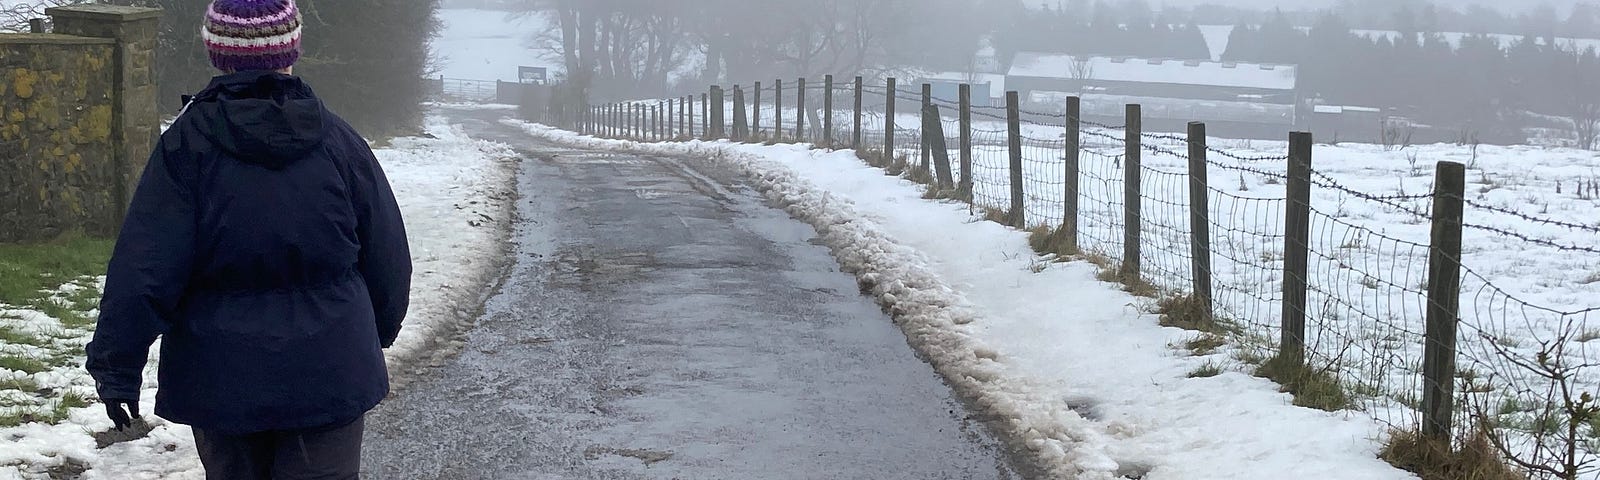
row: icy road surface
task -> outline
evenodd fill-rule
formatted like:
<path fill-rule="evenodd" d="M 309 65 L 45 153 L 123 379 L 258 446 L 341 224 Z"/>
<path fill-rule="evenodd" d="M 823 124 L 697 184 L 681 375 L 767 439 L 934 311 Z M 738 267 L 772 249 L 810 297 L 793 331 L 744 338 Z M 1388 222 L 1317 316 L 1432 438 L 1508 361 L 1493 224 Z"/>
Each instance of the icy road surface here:
<path fill-rule="evenodd" d="M 932 369 L 916 357 L 899 330 L 837 265 L 824 247 L 811 244 L 815 230 L 763 204 L 758 195 L 719 171 L 698 172 L 676 160 L 558 149 L 533 143 L 519 131 L 495 123 L 496 112 L 455 112 L 473 135 L 512 144 L 524 155 L 514 265 L 500 293 L 492 298 L 457 358 L 414 379 L 368 416 L 364 472 L 373 479 L 619 479 L 652 478 L 719 479 L 940 479 L 1019 478 L 999 443 L 966 410 Z"/>

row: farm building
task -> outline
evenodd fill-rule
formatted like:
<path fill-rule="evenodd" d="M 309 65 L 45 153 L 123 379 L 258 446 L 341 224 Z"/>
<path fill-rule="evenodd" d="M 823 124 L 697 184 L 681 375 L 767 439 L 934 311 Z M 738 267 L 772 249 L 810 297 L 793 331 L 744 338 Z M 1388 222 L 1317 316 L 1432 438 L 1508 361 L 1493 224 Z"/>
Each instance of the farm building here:
<path fill-rule="evenodd" d="M 1007 79 L 1004 75 L 985 73 L 975 73 L 947 72 L 922 75 L 913 81 L 912 88 L 921 88 L 917 86 L 923 83 L 931 84 L 932 96 L 936 99 L 949 103 L 956 103 L 959 99 L 959 85 L 964 84 L 971 84 L 971 102 L 977 106 L 1004 106 L 1007 87 Z"/>
<path fill-rule="evenodd" d="M 1188 121 L 1205 121 L 1212 131 L 1221 134 L 1280 137 L 1300 124 L 1297 66 L 1267 64 L 1102 57 L 1076 57 L 1069 55 L 1023 52 L 1015 56 L 1007 77 L 1007 87 L 1020 92 L 1026 110 L 1061 113 L 1067 96 L 1080 96 L 1085 119 L 1122 125 L 1126 103 L 1142 104 L 1145 128 L 1151 130 L 1180 131 Z"/>

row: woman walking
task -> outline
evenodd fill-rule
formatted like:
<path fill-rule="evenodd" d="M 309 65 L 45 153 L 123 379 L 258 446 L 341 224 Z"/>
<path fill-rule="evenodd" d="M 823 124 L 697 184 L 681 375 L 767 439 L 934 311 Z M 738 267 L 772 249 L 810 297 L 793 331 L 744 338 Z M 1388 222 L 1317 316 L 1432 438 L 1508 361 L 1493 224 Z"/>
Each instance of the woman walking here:
<path fill-rule="evenodd" d="M 114 424 L 121 429 L 138 417 L 144 366 L 154 340 L 162 338 L 154 414 L 173 422 L 191 426 L 209 479 L 357 479 L 359 472 L 363 416 L 388 394 L 388 378 L 382 350 L 395 342 L 408 306 L 411 266 L 404 225 L 388 181 L 369 147 L 351 126 L 328 110 L 303 80 L 291 74 L 301 51 L 301 15 L 293 0 L 216 0 L 209 6 L 202 34 L 214 66 L 223 72 L 189 103 L 174 125 L 163 135 L 142 176 L 109 266 L 97 331 L 87 349 L 87 368 Z"/>

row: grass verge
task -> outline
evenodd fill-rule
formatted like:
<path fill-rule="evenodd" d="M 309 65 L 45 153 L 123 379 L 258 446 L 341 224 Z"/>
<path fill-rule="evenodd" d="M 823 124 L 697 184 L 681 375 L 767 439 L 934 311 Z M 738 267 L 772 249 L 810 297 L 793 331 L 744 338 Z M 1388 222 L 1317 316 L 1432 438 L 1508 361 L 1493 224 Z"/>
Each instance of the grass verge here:
<path fill-rule="evenodd" d="M 1332 412 L 1347 409 L 1353 406 L 1352 400 L 1333 375 L 1327 370 L 1313 368 L 1297 357 L 1279 354 L 1260 364 L 1255 375 L 1275 381 L 1282 386 L 1281 390 L 1294 396 L 1294 405 Z"/>
<path fill-rule="evenodd" d="M 78 234 L 68 234 L 53 241 L 37 244 L 0 244 L 0 303 L 23 305 L 37 301 L 41 296 L 41 291 L 53 289 L 82 277 L 103 275 L 113 244 L 112 240 L 94 239 Z"/>
<path fill-rule="evenodd" d="M 90 398 L 58 385 L 40 385 L 40 374 L 75 366 L 81 362 L 82 338 L 92 332 L 96 320 L 86 313 L 97 308 L 100 291 L 82 279 L 102 275 L 111 254 L 113 241 L 87 237 L 80 234 L 68 234 L 52 241 L 30 244 L 0 244 L 0 303 L 12 308 L 36 312 L 58 320 L 59 326 L 29 324 L 17 315 L 0 316 L 0 378 L 0 390 L 10 399 L 0 412 L 0 428 L 35 422 L 56 423 L 65 419 L 71 409 L 89 406 Z M 79 288 L 62 290 L 67 284 L 76 284 Z"/>

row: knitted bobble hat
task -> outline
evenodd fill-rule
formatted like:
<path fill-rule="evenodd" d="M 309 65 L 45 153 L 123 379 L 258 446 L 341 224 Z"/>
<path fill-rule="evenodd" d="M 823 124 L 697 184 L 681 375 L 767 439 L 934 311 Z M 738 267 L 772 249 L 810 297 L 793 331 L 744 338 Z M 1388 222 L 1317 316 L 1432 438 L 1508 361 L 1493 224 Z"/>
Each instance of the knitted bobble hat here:
<path fill-rule="evenodd" d="M 299 9 L 293 0 L 214 0 L 208 8 L 202 35 L 212 63 L 217 69 L 228 72 L 267 70 L 281 70 L 292 66 L 301 56 L 302 23 Z"/>

